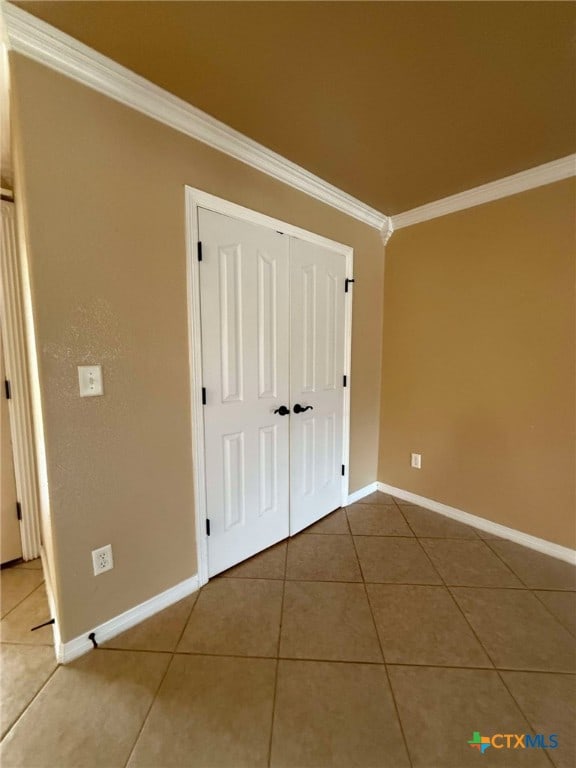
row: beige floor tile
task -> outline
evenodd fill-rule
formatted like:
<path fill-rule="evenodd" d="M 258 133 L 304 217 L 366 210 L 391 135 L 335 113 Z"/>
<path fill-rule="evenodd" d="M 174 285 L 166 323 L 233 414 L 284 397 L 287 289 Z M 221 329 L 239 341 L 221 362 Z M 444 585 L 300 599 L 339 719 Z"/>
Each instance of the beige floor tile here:
<path fill-rule="evenodd" d="M 499 540 L 490 542 L 490 546 L 509 566 L 528 587 L 535 589 L 569 590 L 576 591 L 576 568 L 570 564 L 527 548 L 510 541 Z"/>
<path fill-rule="evenodd" d="M 441 538 L 472 539 L 477 539 L 477 534 L 475 529 L 438 513 L 419 507 L 405 504 L 400 501 L 400 507 L 403 513 L 415 534 L 420 537 Z"/>
<path fill-rule="evenodd" d="M 345 509 L 338 509 L 328 515 L 312 525 L 305 529 L 302 533 L 329 534 L 349 534 L 350 532 L 347 521 Z"/>
<path fill-rule="evenodd" d="M 395 505 L 396 501 L 394 497 L 386 493 L 379 491 L 377 491 L 364 497 L 355 503 L 368 504 L 372 505 L 374 504 L 381 505 L 379 504 L 391 505 Z"/>
<path fill-rule="evenodd" d="M 1 674 L 0 697 L 0 716 L 1 738 L 16 720 L 50 676 L 57 665 L 53 648 L 2 644 L 0 648 L 0 666 Z"/>
<path fill-rule="evenodd" d="M 496 667 L 506 669 L 576 672 L 576 647 L 574 639 L 562 625 L 552 617 L 538 599 L 528 591 L 522 590 L 467 588 L 453 587 L 451 590 Z"/>
<path fill-rule="evenodd" d="M 22 569 L 18 567 L 12 567 L 0 570 L 0 616 L 3 617 L 20 603 L 38 587 L 44 581 L 42 571 Z"/>
<path fill-rule="evenodd" d="M 222 573 L 220 577 L 276 579 L 283 579 L 285 572 L 287 542 L 284 541 L 254 556 L 234 567 Z"/>
<path fill-rule="evenodd" d="M 2 742 L 1 761 L 3 768 L 91 768 L 122 768 L 126 762 L 170 659 L 168 654 L 96 650 L 68 665 L 59 667 L 52 677 Z"/>
<path fill-rule="evenodd" d="M 477 768 L 489 759 L 490 765 L 498 765 L 504 768 L 550 766 L 543 751 L 534 749 L 517 751 L 497 750 L 490 746 L 483 756 L 468 744 L 476 730 L 482 735 L 530 733 L 528 724 L 495 671 L 481 670 L 391 666 L 388 671 L 414 768 Z"/>
<path fill-rule="evenodd" d="M 352 540 L 350 536 L 338 536 L 311 534 L 300 534 L 289 541 L 288 552 L 286 578 L 291 579 L 334 581 L 361 581 L 361 575 Z"/>
<path fill-rule="evenodd" d="M 173 651 L 178 643 L 197 597 L 196 593 L 167 608 L 141 623 L 106 642 L 102 647 L 131 650 L 162 651 Z"/>
<path fill-rule="evenodd" d="M 447 589 L 443 587 L 370 584 L 366 586 L 387 663 L 482 667 L 492 667 L 491 663 Z"/>
<path fill-rule="evenodd" d="M 282 581 L 231 578 L 212 581 L 202 589 L 178 647 L 179 652 L 257 656 L 277 656 L 283 587 Z"/>
<path fill-rule="evenodd" d="M 280 656 L 295 658 L 376 662 L 382 662 L 380 647 L 363 585 L 357 584 L 316 582 L 287 582 L 285 590 L 280 649 Z"/>
<path fill-rule="evenodd" d="M 351 531 L 355 535 L 405 536 L 411 537 L 413 534 L 401 513 L 395 506 L 355 504 L 347 508 L 347 513 Z"/>
<path fill-rule="evenodd" d="M 418 542 L 414 539 L 395 537 L 374 537 L 363 536 L 354 538 L 365 582 L 420 584 L 441 584 L 442 582 Z"/>
<path fill-rule="evenodd" d="M 569 675 L 523 672 L 505 672 L 501 675 L 519 706 L 536 732 L 545 736 L 547 741 L 550 734 L 558 734 L 558 748 L 546 750 L 548 755 L 557 768 L 573 768 L 576 764 L 576 678 Z"/>
<path fill-rule="evenodd" d="M 422 545 L 429 555 L 440 574 L 448 585 L 471 586 L 512 587 L 522 588 L 522 584 L 510 570 L 489 548 L 483 541 L 478 540 L 474 541 L 442 539 L 420 539 Z"/>
<path fill-rule="evenodd" d="M 272 715 L 276 666 L 276 660 L 193 656 L 175 656 L 128 764 L 130 768 L 182 768 L 187 765 L 201 768 L 256 768 L 267 765 Z"/>
<path fill-rule="evenodd" d="M 44 585 L 41 585 L 25 599 L 4 618 L 0 622 L 0 640 L 4 642 L 21 643 L 33 645 L 53 645 L 53 631 L 51 626 L 43 627 L 32 632 L 31 628 L 49 620 L 51 615 Z"/>
<path fill-rule="evenodd" d="M 35 559 L 19 563 L 17 567 L 20 569 L 31 570 L 42 570 L 42 563 L 41 558 L 35 558 Z"/>
<path fill-rule="evenodd" d="M 576 636 L 576 592 L 535 591 L 535 593 L 553 615 L 570 631 Z"/>
<path fill-rule="evenodd" d="M 386 767 L 401 768 L 409 765 L 384 666 L 301 661 L 280 661 L 272 743 L 271 764 L 272 768 L 318 768 L 327 766 L 346 768 Z"/>

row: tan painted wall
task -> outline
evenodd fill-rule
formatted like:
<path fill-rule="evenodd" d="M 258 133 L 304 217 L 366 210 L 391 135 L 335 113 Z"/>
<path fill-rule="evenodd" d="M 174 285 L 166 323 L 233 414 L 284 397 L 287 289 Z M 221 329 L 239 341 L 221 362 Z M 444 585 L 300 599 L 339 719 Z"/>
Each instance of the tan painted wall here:
<path fill-rule="evenodd" d="M 185 253 L 184 185 L 191 185 L 347 244 L 355 248 L 351 430 L 351 491 L 377 479 L 383 280 L 383 251 L 378 232 L 256 171 L 18 55 L 12 57 L 22 170 L 21 186 L 27 206 L 31 271 L 47 449 L 48 474 L 56 549 L 62 637 L 65 641 L 196 573 L 192 489 Z M 106 396 L 92 399 L 79 399 L 76 366 L 82 363 L 103 363 Z M 114 545 L 115 569 L 96 578 L 92 576 L 90 550 L 108 543 Z"/>
<path fill-rule="evenodd" d="M 407 228 L 395 233 L 387 249 L 386 261 L 379 480 L 571 548 L 576 544 L 575 452 L 575 180 L 567 180 Z M 410 452 L 422 452 L 422 470 L 409 469 Z"/>

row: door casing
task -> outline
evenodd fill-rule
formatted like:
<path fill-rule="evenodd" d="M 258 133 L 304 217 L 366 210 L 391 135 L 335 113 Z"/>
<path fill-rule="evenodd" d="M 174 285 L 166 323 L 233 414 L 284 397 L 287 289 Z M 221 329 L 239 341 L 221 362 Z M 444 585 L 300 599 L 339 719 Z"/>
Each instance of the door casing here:
<path fill-rule="evenodd" d="M 191 384 L 192 466 L 195 506 L 195 521 L 198 577 L 200 586 L 208 582 L 208 550 L 206 534 L 207 509 L 205 475 L 205 446 L 202 395 L 203 380 L 200 299 L 200 264 L 198 260 L 198 209 L 203 208 L 251 223 L 270 228 L 324 247 L 345 256 L 348 279 L 353 279 L 353 248 L 194 188 L 185 186 L 185 197 L 189 350 L 190 378 Z M 349 455 L 351 378 L 350 373 L 352 329 L 352 306 L 353 290 L 350 290 L 345 305 L 344 330 L 344 351 L 347 382 L 343 399 L 343 425 L 342 460 L 345 470 L 342 480 L 342 506 L 346 503 L 349 491 Z"/>

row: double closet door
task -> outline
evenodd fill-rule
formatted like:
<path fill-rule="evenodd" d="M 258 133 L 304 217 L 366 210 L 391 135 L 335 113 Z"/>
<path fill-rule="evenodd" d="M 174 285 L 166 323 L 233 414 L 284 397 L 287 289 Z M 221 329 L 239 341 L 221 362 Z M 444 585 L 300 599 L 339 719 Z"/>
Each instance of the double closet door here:
<path fill-rule="evenodd" d="M 208 525 L 208 574 L 212 576 L 310 525 L 341 505 L 343 489 L 343 434 L 345 341 L 344 337 L 345 255 L 271 229 L 199 207 L 198 226 L 201 244 L 200 285 L 206 497 Z"/>

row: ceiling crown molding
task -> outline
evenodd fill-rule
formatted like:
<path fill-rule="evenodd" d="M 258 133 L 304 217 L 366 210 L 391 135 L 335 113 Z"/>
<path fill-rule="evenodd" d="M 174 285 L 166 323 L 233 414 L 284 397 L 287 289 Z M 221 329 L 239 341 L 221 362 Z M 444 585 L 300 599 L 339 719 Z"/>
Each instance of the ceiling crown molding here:
<path fill-rule="evenodd" d="M 10 48 L 170 127 L 228 155 L 350 216 L 380 230 L 387 221 L 387 216 L 235 130 L 68 35 L 11 4 L 2 1 L 2 10 L 7 31 Z"/>
<path fill-rule="evenodd" d="M 410 210 L 392 217 L 392 223 L 395 230 L 422 222 L 502 198 L 565 179 L 576 175 L 576 153 L 568 156 L 466 191 L 430 203 Z"/>

